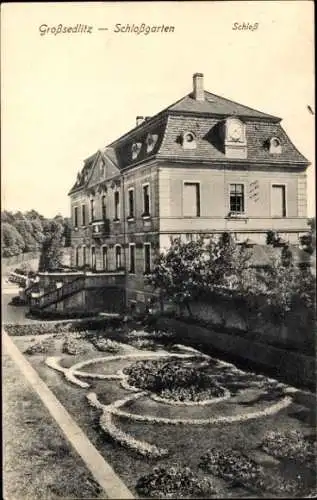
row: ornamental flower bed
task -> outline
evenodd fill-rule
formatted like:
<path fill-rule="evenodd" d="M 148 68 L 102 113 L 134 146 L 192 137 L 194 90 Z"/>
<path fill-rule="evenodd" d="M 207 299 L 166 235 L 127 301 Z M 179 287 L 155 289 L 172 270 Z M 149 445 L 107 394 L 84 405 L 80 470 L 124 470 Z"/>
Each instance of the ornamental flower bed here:
<path fill-rule="evenodd" d="M 156 498 L 208 498 L 218 496 L 218 491 L 209 478 L 201 477 L 197 476 L 190 468 L 177 466 L 168 468 L 162 467 L 155 467 L 152 473 L 139 478 L 136 485 L 136 489 L 139 494 L 145 497 Z"/>
<path fill-rule="evenodd" d="M 54 349 L 54 340 L 51 338 L 42 340 L 36 342 L 31 345 L 26 349 L 25 348 L 24 354 L 30 355 L 41 354 L 47 354 L 52 350 Z M 34 339 L 31 340 L 34 341 Z"/>
<path fill-rule="evenodd" d="M 115 353 L 113 354 L 119 353 L 123 351 L 123 347 L 121 343 L 114 341 L 110 339 L 99 336 L 100 337 L 91 338 L 90 340 L 93 345 L 100 351 L 104 352 Z"/>
<path fill-rule="evenodd" d="M 277 458 L 283 458 L 295 460 L 302 462 L 312 462 L 316 461 L 316 450 L 317 452 L 316 441 L 312 442 L 305 438 L 302 432 L 295 430 L 291 430 L 283 433 L 276 431 L 267 432 L 264 437 L 261 444 L 262 449 L 269 454 Z"/>
<path fill-rule="evenodd" d="M 78 335 L 72 335 L 68 337 L 67 338 L 64 342 L 62 348 L 62 352 L 69 355 L 74 355 L 85 354 L 87 351 L 87 347 L 83 344 L 82 340 L 82 336 L 77 334 Z"/>
<path fill-rule="evenodd" d="M 224 396 L 225 392 L 223 388 L 214 383 L 212 377 L 204 372 L 197 362 L 192 363 L 188 365 L 183 361 L 176 358 L 171 358 L 167 361 L 163 360 L 149 360 L 137 362 L 125 369 L 124 373 L 128 375 L 128 384 L 143 390 L 147 390 L 167 399 L 178 401 L 193 401 L 198 402 L 207 399 Z"/>
<path fill-rule="evenodd" d="M 206 454 L 201 457 L 201 461 L 199 465 L 206 472 L 211 473 L 224 479 L 230 482 L 232 486 L 246 486 L 254 484 L 254 481 L 260 478 L 263 472 L 263 468 L 236 450 L 228 449 L 221 450 L 217 449 L 211 449 Z"/>
<path fill-rule="evenodd" d="M 249 490 L 259 493 L 264 493 L 273 494 L 277 496 L 302 496 L 305 488 L 301 482 L 299 476 L 296 481 L 282 476 L 275 470 L 268 471 L 246 456 L 237 450 L 227 449 L 220 450 L 218 449 L 212 449 L 202 456 L 199 467 L 205 471 L 228 481 L 231 487 L 241 486 Z"/>

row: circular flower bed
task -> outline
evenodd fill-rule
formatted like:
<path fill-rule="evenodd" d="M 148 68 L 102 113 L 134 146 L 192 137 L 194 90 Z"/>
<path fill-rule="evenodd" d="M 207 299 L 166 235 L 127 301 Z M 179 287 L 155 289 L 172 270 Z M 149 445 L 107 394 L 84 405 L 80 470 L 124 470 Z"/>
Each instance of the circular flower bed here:
<path fill-rule="evenodd" d="M 225 390 L 214 382 L 213 378 L 204 371 L 201 366 L 201 361 L 185 361 L 174 358 L 167 360 L 154 360 L 138 361 L 124 370 L 124 372 L 128 377 L 127 381 L 130 386 L 143 390 L 147 390 L 165 399 L 184 402 L 198 402 L 213 398 L 222 397 L 225 395 Z"/>
<path fill-rule="evenodd" d="M 165 468 L 163 467 L 155 467 L 152 473 L 145 476 L 140 477 L 136 485 L 136 489 L 139 494 L 145 497 L 156 498 L 209 498 L 216 495 L 218 493 L 212 482 L 209 478 L 202 478 L 195 474 L 190 468 L 174 467 Z"/>

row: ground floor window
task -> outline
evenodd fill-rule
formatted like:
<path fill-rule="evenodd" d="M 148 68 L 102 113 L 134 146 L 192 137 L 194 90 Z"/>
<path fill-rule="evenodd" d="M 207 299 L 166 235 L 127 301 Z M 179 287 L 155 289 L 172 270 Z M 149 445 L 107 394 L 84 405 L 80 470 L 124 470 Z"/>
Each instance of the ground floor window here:
<path fill-rule="evenodd" d="M 76 247 L 75 250 L 75 266 L 78 267 L 79 265 L 79 247 Z"/>
<path fill-rule="evenodd" d="M 145 274 L 149 274 L 151 271 L 151 247 L 150 243 L 144 243 L 144 270 Z"/>
<path fill-rule="evenodd" d="M 108 251 L 107 247 L 102 247 L 102 258 L 103 268 L 104 270 L 108 270 Z"/>
<path fill-rule="evenodd" d="M 135 246 L 134 244 L 130 244 L 129 251 L 129 271 L 131 274 L 135 274 Z"/>
<path fill-rule="evenodd" d="M 121 246 L 117 245 L 115 248 L 115 258 L 116 270 L 120 269 L 122 267 L 121 262 Z"/>
<path fill-rule="evenodd" d="M 84 266 L 86 263 L 86 248 L 87 247 L 83 246 L 82 251 L 82 265 Z"/>
<path fill-rule="evenodd" d="M 95 247 L 91 247 L 91 265 L 92 269 L 96 270 L 96 251 Z"/>

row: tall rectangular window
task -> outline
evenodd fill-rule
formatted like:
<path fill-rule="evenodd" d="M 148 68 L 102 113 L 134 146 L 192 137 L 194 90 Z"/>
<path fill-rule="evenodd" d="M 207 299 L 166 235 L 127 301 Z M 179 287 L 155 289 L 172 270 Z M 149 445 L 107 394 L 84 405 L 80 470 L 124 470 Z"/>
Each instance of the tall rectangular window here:
<path fill-rule="evenodd" d="M 82 226 L 86 226 L 86 205 L 82 205 Z"/>
<path fill-rule="evenodd" d="M 230 184 L 230 212 L 234 214 L 241 214 L 245 212 L 244 188 L 244 184 Z"/>
<path fill-rule="evenodd" d="M 78 227 L 78 207 L 74 207 L 74 227 Z"/>
<path fill-rule="evenodd" d="M 134 274 L 135 274 L 135 246 L 134 244 L 130 244 L 129 249 L 130 250 L 129 255 L 129 273 Z"/>
<path fill-rule="evenodd" d="M 277 217 L 285 217 L 286 215 L 286 202 L 285 189 L 285 185 L 280 185 L 274 184 L 273 186 L 272 184 L 271 206 L 271 215 Z"/>
<path fill-rule="evenodd" d="M 151 247 L 150 243 L 144 243 L 144 272 L 145 274 L 149 274 L 151 271 Z"/>
<path fill-rule="evenodd" d="M 121 246 L 117 245 L 115 248 L 115 256 L 116 270 L 120 269 L 122 267 L 121 264 Z"/>
<path fill-rule="evenodd" d="M 86 262 L 86 248 L 84 245 L 82 249 L 83 259 L 83 266 L 85 266 Z"/>
<path fill-rule="evenodd" d="M 91 266 L 94 271 L 96 268 L 96 251 L 95 247 L 91 247 Z"/>
<path fill-rule="evenodd" d="M 79 247 L 76 247 L 75 250 L 75 267 L 79 267 Z"/>
<path fill-rule="evenodd" d="M 104 270 L 108 270 L 108 251 L 107 247 L 102 247 L 102 256 L 103 268 Z"/>
<path fill-rule="evenodd" d="M 93 197 L 90 201 L 90 213 L 91 221 L 94 221 L 95 217 L 95 208 L 94 201 Z"/>
<path fill-rule="evenodd" d="M 101 199 L 102 216 L 103 219 L 107 218 L 106 217 L 106 195 L 103 195 Z"/>
<path fill-rule="evenodd" d="M 186 217 L 200 217 L 200 184 L 196 182 L 184 182 L 183 195 L 183 215 Z"/>
<path fill-rule="evenodd" d="M 120 196 L 119 191 L 115 191 L 114 196 L 114 216 L 115 220 L 119 220 L 120 216 Z"/>
<path fill-rule="evenodd" d="M 130 218 L 134 218 L 134 191 L 132 188 L 128 190 L 128 217 Z"/>
<path fill-rule="evenodd" d="M 150 214 L 150 193 L 149 188 L 150 188 L 149 184 L 147 184 L 143 186 L 143 216 L 149 216 Z"/>

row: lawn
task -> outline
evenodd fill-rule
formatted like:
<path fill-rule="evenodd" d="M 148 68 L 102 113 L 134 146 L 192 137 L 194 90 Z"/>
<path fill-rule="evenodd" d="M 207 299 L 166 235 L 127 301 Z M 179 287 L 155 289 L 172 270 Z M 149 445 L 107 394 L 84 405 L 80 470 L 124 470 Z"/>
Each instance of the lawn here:
<path fill-rule="evenodd" d="M 3 356 L 3 446 L 4 450 L 3 487 L 4 498 L 9 500 L 18 499 L 49 499 L 65 497 L 80 498 L 105 498 L 92 476 L 87 470 L 85 465 L 71 446 L 38 397 L 26 382 L 16 366 L 8 356 Z"/>
<path fill-rule="evenodd" d="M 41 346 L 30 349 L 26 356 L 43 379 L 85 432 L 96 447 L 136 496 L 150 496 L 167 498 L 186 497 L 228 497 L 299 496 L 308 494 L 315 488 L 315 472 L 311 456 L 315 434 L 315 417 L 312 408 L 293 402 L 287 386 L 262 376 L 237 370 L 234 366 L 220 363 L 216 360 L 204 358 L 181 347 L 175 347 L 171 338 L 164 334 L 148 334 L 140 327 L 138 332 L 120 328 L 107 329 L 103 332 L 59 333 L 37 336 L 14 336 L 13 340 L 23 353 L 40 341 Z M 213 380 L 230 391 L 229 398 L 204 405 L 183 405 L 194 392 L 195 363 L 206 363 L 205 376 L 212 386 Z M 58 356 L 60 365 L 65 370 L 77 363 L 88 362 L 79 371 L 89 373 L 86 377 L 80 375 L 78 379 L 89 384 L 85 389 L 67 380 L 64 373 L 44 364 L 47 358 Z M 96 379 L 88 376 L 95 373 L 108 378 L 119 371 L 125 380 Z M 177 377 L 181 386 L 176 394 L 173 388 L 173 377 Z M 117 400 L 136 397 L 121 406 L 113 405 Z M 89 392 L 94 394 L 95 406 L 86 399 Z M 167 451 L 167 455 L 155 456 L 154 449 Z M 189 373 L 190 390 L 182 383 Z M 178 397 L 178 405 L 166 399 Z M 170 363 L 161 369 L 162 359 Z M 134 386 L 134 392 L 127 387 L 127 382 Z M 270 440 L 271 431 L 279 433 Z M 296 456 L 291 455 L 291 449 L 296 449 Z M 107 426 L 108 433 L 101 428 Z M 211 399 L 217 393 L 212 391 Z"/>

